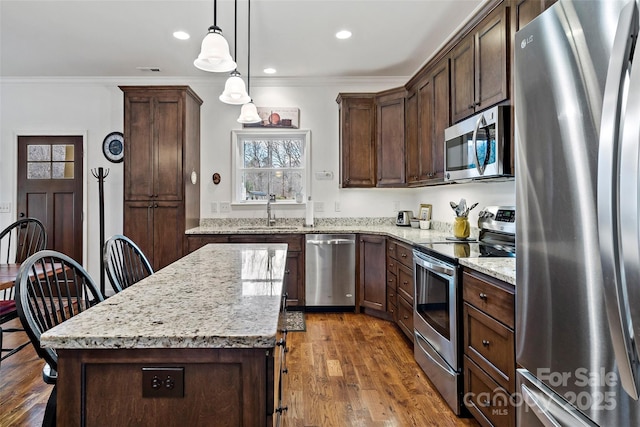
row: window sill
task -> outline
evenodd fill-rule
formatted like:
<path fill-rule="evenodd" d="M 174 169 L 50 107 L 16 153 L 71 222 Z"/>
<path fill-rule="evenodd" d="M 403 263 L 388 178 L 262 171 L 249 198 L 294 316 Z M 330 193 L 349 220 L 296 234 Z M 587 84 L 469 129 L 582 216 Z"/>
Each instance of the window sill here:
<path fill-rule="evenodd" d="M 231 202 L 231 206 L 237 207 L 248 206 L 252 206 L 256 207 L 258 206 L 262 207 L 266 207 L 267 202 L 263 200 L 257 201 L 252 201 L 251 200 L 247 201 L 237 202 L 238 201 Z M 273 206 L 288 206 L 304 208 L 307 204 L 304 202 L 298 203 L 295 201 L 278 201 L 270 203 Z"/>

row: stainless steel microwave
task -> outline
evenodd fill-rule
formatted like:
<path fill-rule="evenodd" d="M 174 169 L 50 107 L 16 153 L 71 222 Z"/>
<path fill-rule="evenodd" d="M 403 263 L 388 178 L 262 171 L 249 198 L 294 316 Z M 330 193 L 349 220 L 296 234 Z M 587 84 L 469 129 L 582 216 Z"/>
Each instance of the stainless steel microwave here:
<path fill-rule="evenodd" d="M 444 149 L 445 181 L 451 181 L 508 176 L 510 171 L 509 148 L 505 140 L 509 132 L 509 106 L 496 106 L 477 114 L 454 125 L 445 130 L 445 145 Z"/>

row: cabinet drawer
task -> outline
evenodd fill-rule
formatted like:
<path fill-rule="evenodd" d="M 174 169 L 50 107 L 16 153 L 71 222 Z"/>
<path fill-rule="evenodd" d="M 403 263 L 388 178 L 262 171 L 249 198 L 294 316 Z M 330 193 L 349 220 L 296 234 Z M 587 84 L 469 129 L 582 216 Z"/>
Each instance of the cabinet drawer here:
<path fill-rule="evenodd" d="M 412 247 L 398 242 L 396 245 L 396 251 L 397 255 L 396 259 L 402 264 L 412 269 L 413 269 L 413 251 Z"/>
<path fill-rule="evenodd" d="M 402 297 L 397 297 L 397 308 L 398 312 L 397 317 L 397 321 L 400 326 L 408 337 L 413 341 L 414 330 L 413 321 L 413 306 Z"/>
<path fill-rule="evenodd" d="M 514 332 L 489 316 L 465 302 L 463 312 L 464 334 L 464 343 L 465 353 L 489 374 L 504 388 L 510 391 L 515 391 L 515 357 Z"/>
<path fill-rule="evenodd" d="M 393 320 L 397 322 L 397 296 L 395 290 L 393 290 L 389 288 L 387 288 L 387 312 L 391 314 L 393 318 Z"/>
<path fill-rule="evenodd" d="M 388 257 L 390 257 L 396 259 L 397 255 L 396 244 L 395 240 L 391 239 L 387 239 L 387 251 Z"/>
<path fill-rule="evenodd" d="M 391 272 L 395 272 L 397 267 L 397 263 L 395 259 L 388 257 L 387 258 L 387 270 Z"/>
<path fill-rule="evenodd" d="M 409 303 L 413 304 L 414 292 L 413 271 L 402 264 L 398 265 L 397 286 L 398 291 Z"/>
<path fill-rule="evenodd" d="M 463 277 L 463 297 L 465 301 L 490 315 L 504 324 L 513 329 L 515 325 L 515 299 L 513 290 L 508 288 L 508 284 L 491 283 L 479 277 L 472 273 L 465 271 Z"/>
<path fill-rule="evenodd" d="M 464 380 L 465 404 L 476 420 L 483 426 L 510 427 L 515 427 L 515 409 L 511 404 L 509 393 L 501 387 L 489 376 L 469 358 L 465 356 L 464 361 Z"/>

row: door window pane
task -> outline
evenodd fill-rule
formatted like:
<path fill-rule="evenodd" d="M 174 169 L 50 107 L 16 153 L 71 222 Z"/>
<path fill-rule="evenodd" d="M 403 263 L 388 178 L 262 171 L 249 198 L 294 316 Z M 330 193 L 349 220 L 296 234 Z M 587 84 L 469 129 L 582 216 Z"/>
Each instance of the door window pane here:
<path fill-rule="evenodd" d="M 27 179 L 51 179 L 51 163 L 47 162 L 27 162 Z"/>
<path fill-rule="evenodd" d="M 52 161 L 74 161 L 74 145 L 52 145 Z"/>
<path fill-rule="evenodd" d="M 73 162 L 52 162 L 52 179 L 74 179 L 74 166 Z"/>
<path fill-rule="evenodd" d="M 31 162 L 38 161 L 51 161 L 51 145 L 28 145 L 27 150 L 27 161 Z"/>

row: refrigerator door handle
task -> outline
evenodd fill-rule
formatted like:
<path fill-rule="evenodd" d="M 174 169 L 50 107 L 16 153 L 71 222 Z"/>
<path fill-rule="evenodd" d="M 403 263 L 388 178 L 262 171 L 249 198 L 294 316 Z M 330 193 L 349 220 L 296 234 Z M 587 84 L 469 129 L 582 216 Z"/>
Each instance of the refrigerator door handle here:
<path fill-rule="evenodd" d="M 522 397 L 523 400 L 545 427 L 562 427 L 553 417 L 543 406 L 534 395 L 531 391 L 526 385 L 523 384 L 521 385 Z"/>
<path fill-rule="evenodd" d="M 638 357 L 633 335 L 632 317 L 629 310 L 628 297 L 625 287 L 625 279 L 622 275 L 623 264 L 622 255 L 622 226 L 619 215 L 622 210 L 621 198 L 629 192 L 622 193 L 620 186 L 625 180 L 620 178 L 620 150 L 621 122 L 624 116 L 629 117 L 629 111 L 624 108 L 623 103 L 629 70 L 631 66 L 629 62 L 638 32 L 638 12 L 635 1 L 630 1 L 621 12 L 615 36 L 611 58 L 609 63 L 603 100 L 598 159 L 597 195 L 598 227 L 603 278 L 603 285 L 610 331 L 621 382 L 624 388 L 631 397 L 637 400 L 639 396 L 640 380 L 638 373 Z M 637 175 L 626 177 L 637 185 Z M 637 232 L 632 237 L 637 239 Z M 637 204 L 637 199 L 631 202 Z M 640 68 L 638 63 L 635 68 Z"/>

